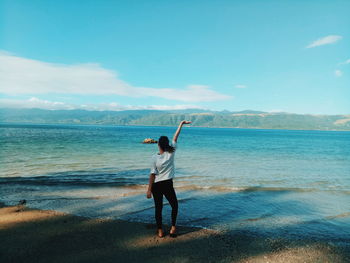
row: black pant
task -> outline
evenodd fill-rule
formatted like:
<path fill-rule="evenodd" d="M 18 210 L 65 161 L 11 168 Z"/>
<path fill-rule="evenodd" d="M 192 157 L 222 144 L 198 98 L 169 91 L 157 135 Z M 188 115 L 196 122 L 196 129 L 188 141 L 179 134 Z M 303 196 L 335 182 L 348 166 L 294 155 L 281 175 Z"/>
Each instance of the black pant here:
<path fill-rule="evenodd" d="M 172 214 L 171 212 L 172 222 L 172 226 L 176 226 L 176 221 L 178 210 L 178 203 L 175 191 L 173 187 L 173 183 L 172 179 L 168 179 L 170 180 L 166 180 L 155 183 L 152 186 L 152 192 L 154 200 L 155 206 L 155 215 L 157 226 L 158 229 L 162 228 L 162 217 L 163 199 L 163 195 L 165 196 L 172 208 Z"/>

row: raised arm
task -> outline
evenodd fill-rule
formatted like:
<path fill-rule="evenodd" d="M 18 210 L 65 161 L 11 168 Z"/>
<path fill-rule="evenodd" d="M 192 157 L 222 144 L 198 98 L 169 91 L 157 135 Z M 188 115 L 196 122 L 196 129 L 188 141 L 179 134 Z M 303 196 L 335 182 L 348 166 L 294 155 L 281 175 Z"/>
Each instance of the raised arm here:
<path fill-rule="evenodd" d="M 191 122 L 192 121 L 187 121 L 183 120 L 185 121 L 181 121 L 174 135 L 173 140 L 175 142 L 177 142 L 178 137 L 181 131 L 183 125 L 186 124 L 190 124 Z"/>

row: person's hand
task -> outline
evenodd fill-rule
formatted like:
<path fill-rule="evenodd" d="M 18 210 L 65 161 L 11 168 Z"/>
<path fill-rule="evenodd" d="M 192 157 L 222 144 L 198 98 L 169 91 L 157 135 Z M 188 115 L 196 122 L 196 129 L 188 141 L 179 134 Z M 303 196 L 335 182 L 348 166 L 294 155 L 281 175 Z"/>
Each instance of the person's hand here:
<path fill-rule="evenodd" d="M 180 123 L 185 124 L 191 124 L 193 122 L 189 121 L 186 121 L 184 120 Z"/>
<path fill-rule="evenodd" d="M 150 190 L 148 190 L 146 195 L 149 200 L 152 196 L 152 194 Z"/>

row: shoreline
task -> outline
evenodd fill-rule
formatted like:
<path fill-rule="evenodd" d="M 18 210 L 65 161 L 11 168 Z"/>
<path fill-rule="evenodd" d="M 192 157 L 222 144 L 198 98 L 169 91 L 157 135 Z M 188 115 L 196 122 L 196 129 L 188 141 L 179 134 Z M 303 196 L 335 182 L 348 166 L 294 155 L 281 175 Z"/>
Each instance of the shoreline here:
<path fill-rule="evenodd" d="M 42 210 L 29 208 L 23 205 L 9 206 L 0 203 L 0 234 L 2 243 L 0 257 L 0 262 L 117 262 L 121 260 L 125 262 L 261 262 L 350 262 L 350 253 L 328 243 L 306 240 L 289 241 L 291 240 L 252 237 L 243 233 L 233 235 L 227 232 L 193 227 L 178 226 L 178 238 L 172 238 L 168 236 L 169 226 L 164 227 L 167 235 L 163 238 L 155 237 L 156 229 L 154 224 L 124 221 L 117 219 L 94 219 L 51 210 Z"/>
<path fill-rule="evenodd" d="M 170 127 L 175 128 L 178 126 L 168 125 L 131 125 L 133 124 L 125 125 L 104 124 L 92 123 L 54 123 L 48 122 L 44 123 L 38 122 L 0 122 L 0 125 L 52 125 L 52 126 L 56 125 L 60 125 L 65 126 L 65 125 L 74 126 L 94 126 L 117 127 L 161 127 L 159 128 L 166 127 Z M 319 131 L 324 132 L 322 131 L 329 132 L 327 131 L 334 132 L 350 132 L 350 129 L 309 129 L 301 128 L 297 129 L 285 128 L 272 128 L 243 127 L 233 127 L 211 126 L 194 126 L 192 125 L 187 128 L 194 127 L 192 128 L 222 129 L 230 129 L 253 130 L 270 130 L 293 131 Z"/>

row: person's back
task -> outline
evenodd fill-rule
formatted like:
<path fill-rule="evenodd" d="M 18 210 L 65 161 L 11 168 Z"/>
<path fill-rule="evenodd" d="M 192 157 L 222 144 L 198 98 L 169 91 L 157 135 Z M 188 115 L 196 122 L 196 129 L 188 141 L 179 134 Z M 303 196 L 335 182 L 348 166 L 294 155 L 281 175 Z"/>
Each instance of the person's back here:
<path fill-rule="evenodd" d="M 173 140 L 171 147 L 172 147 L 171 151 L 163 151 L 163 153 L 158 153 L 152 156 L 152 164 L 151 173 L 155 173 L 155 183 L 158 182 L 165 180 L 171 179 L 175 177 L 175 166 L 174 162 L 176 149 L 176 144 Z M 161 136 L 160 141 L 162 140 Z"/>

